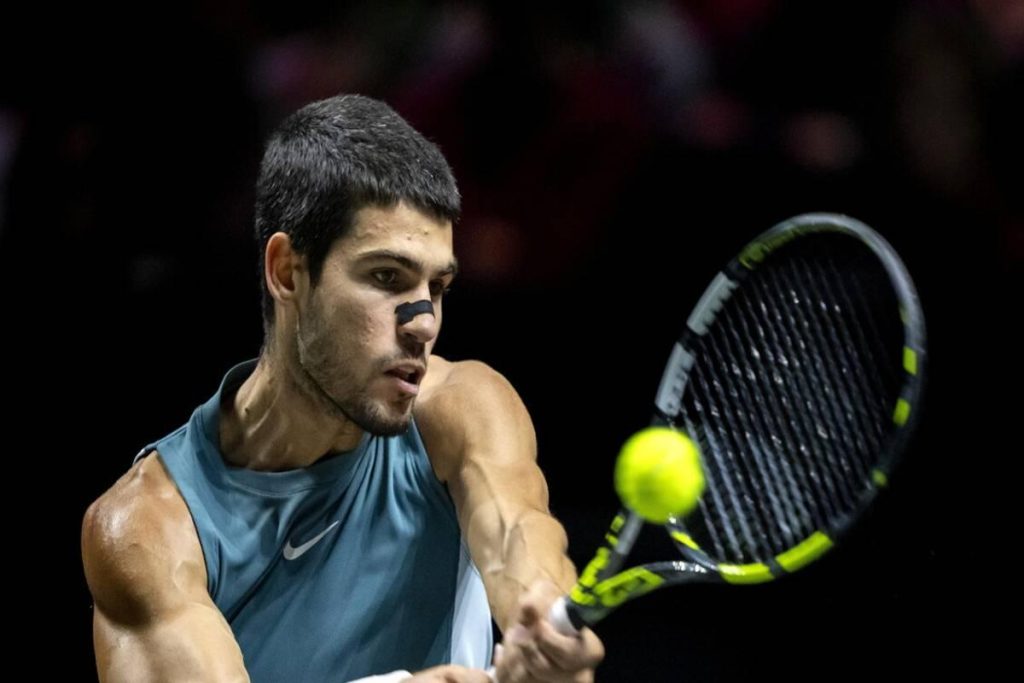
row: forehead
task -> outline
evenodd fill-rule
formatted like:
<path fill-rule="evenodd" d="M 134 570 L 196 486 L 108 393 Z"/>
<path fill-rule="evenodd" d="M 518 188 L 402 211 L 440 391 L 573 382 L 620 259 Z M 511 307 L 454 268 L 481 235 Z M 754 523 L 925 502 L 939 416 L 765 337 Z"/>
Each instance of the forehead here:
<path fill-rule="evenodd" d="M 405 254 L 433 269 L 443 270 L 453 261 L 452 230 L 450 221 L 434 217 L 400 201 L 395 207 L 367 206 L 356 212 L 352 226 L 348 233 L 331 247 L 329 258 L 339 258 L 346 261 L 354 261 L 373 252 L 390 251 Z"/>

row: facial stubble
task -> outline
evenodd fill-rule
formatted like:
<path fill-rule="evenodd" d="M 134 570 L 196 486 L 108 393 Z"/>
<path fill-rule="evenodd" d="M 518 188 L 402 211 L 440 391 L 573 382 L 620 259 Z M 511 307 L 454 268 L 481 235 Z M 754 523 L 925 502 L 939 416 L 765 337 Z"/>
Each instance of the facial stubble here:
<path fill-rule="evenodd" d="M 296 325 L 296 339 L 294 364 L 298 372 L 293 373 L 303 392 L 314 400 L 327 412 L 339 419 L 349 420 L 367 432 L 380 436 L 394 436 L 407 431 L 411 417 L 411 412 L 393 417 L 387 415 L 381 405 L 368 394 L 368 387 L 363 385 L 332 342 L 337 334 L 330 330 L 318 306 L 315 302 L 306 315 L 300 313 Z M 381 365 L 380 372 L 370 372 L 371 379 L 383 373 L 383 364 L 374 362 L 374 366 Z"/>

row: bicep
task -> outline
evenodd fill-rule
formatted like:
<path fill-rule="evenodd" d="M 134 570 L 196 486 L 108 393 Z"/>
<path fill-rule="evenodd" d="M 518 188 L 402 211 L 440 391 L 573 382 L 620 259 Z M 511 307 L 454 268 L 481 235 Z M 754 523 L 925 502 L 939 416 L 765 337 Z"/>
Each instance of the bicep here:
<path fill-rule="evenodd" d="M 225 619 L 209 596 L 203 554 L 188 509 L 155 462 L 138 466 L 88 509 L 83 520 L 82 550 L 85 575 L 94 603 L 94 641 L 99 678 L 102 682 L 139 681 L 248 681 L 240 649 Z"/>
<path fill-rule="evenodd" d="M 186 681 L 249 682 L 241 652 L 228 625 L 219 610 L 211 603 L 194 603 L 168 614 L 158 614 L 141 623 L 126 624 L 109 617 L 98 604 L 94 611 L 94 642 L 99 679 L 104 683 Z"/>

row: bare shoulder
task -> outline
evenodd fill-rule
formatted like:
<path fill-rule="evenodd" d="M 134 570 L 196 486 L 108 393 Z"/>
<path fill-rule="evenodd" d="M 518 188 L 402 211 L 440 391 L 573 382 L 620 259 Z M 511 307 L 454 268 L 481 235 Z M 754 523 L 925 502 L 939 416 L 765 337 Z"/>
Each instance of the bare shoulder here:
<path fill-rule="evenodd" d="M 526 446 L 526 450 L 517 449 L 517 453 L 525 452 L 535 458 L 535 436 L 532 422 L 525 406 L 511 383 L 501 374 L 483 362 L 473 360 L 453 362 L 432 355 L 427 376 L 416 406 L 417 423 L 435 470 L 441 480 L 445 481 L 467 454 L 485 453 L 500 457 L 502 449 L 492 448 L 493 444 L 514 443 Z"/>
<path fill-rule="evenodd" d="M 416 415 L 418 422 L 437 422 L 448 428 L 463 431 L 486 427 L 500 421 L 501 415 L 494 412 L 510 408 L 516 415 L 526 411 L 517 392 L 505 377 L 485 363 L 474 360 L 454 362 L 433 355 L 416 406 Z"/>
<path fill-rule="evenodd" d="M 201 548 L 189 510 L 155 450 L 138 462 L 109 489 L 90 505 L 84 516 L 82 530 L 82 552 L 85 574 L 96 605 L 111 619 L 128 624 L 141 624 L 155 614 L 175 607 L 169 602 L 178 601 L 196 591 L 206 594 L 206 572 Z"/>
<path fill-rule="evenodd" d="M 513 387 L 504 376 L 485 363 L 478 360 L 450 361 L 440 356 L 432 355 L 429 362 L 429 370 L 425 377 L 421 394 L 417 402 L 418 405 L 429 401 L 437 393 L 450 397 L 452 393 L 463 393 L 476 387 L 483 390 L 506 390 L 515 393 Z"/>

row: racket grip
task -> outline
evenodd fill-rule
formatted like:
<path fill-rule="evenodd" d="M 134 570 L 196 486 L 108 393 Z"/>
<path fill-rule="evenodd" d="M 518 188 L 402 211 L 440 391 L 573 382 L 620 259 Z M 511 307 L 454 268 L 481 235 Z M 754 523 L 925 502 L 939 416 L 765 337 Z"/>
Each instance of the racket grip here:
<path fill-rule="evenodd" d="M 568 597 L 562 596 L 553 603 L 548 614 L 548 619 L 559 633 L 568 636 L 577 636 L 580 630 L 585 624 L 582 617 Z"/>

